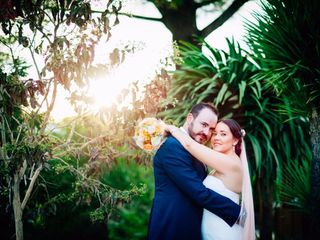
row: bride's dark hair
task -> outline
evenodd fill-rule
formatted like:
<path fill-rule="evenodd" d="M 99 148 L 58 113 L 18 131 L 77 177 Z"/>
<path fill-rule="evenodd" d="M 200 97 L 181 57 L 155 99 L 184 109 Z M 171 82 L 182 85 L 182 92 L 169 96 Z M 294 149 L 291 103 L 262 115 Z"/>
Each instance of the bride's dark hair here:
<path fill-rule="evenodd" d="M 238 139 L 238 143 L 235 146 L 235 152 L 239 157 L 241 153 L 242 136 L 243 138 L 241 126 L 235 120 L 231 119 L 222 119 L 217 122 L 221 122 L 227 125 L 229 128 L 234 138 Z"/>

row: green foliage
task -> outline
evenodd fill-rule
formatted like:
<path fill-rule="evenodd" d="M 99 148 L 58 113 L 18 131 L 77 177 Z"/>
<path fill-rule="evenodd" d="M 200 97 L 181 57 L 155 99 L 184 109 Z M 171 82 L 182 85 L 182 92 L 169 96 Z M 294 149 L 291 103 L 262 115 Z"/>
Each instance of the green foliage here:
<path fill-rule="evenodd" d="M 5 52 L 1 52 L 0 63 L 1 63 L 0 68 L 1 66 L 2 71 L 6 71 L 10 75 L 25 77 L 28 75 L 28 69 L 30 68 L 30 64 L 27 63 L 22 57 L 18 56 L 13 56 L 13 51 L 11 51 L 10 54 Z M 0 41 L 1 45 L 5 46 L 9 49 L 13 47 L 16 42 L 16 38 L 14 36 L 10 35 L 11 36 L 0 36 Z M 3 63 L 7 63 L 5 65 L 1 64 Z"/>
<path fill-rule="evenodd" d="M 152 180 L 145 182 L 152 175 L 149 168 L 140 166 L 141 163 L 150 163 L 150 158 L 147 162 L 144 158 L 151 156 L 142 156 L 136 149 L 132 149 L 131 140 L 128 135 L 132 129 L 130 124 L 123 123 L 126 128 L 122 129 L 121 124 L 117 125 L 104 124 L 98 116 L 88 115 L 81 118 L 67 119 L 58 125 L 52 125 L 50 137 L 52 142 L 56 142 L 53 153 L 53 159 L 51 159 L 42 174 L 26 214 L 26 219 L 28 223 L 26 234 L 32 235 L 36 239 L 42 239 L 47 234 L 53 239 L 59 238 L 59 234 L 73 238 L 77 236 L 77 231 L 87 225 L 91 227 L 98 225 L 106 230 L 106 225 L 108 221 L 108 228 L 111 235 L 122 231 L 123 225 L 117 223 L 124 221 L 126 225 L 131 221 L 132 228 L 121 235 L 130 236 L 136 231 L 141 233 L 137 235 L 145 236 L 149 210 L 151 205 L 152 192 L 151 188 Z M 59 225 L 63 219 L 78 219 L 64 225 L 58 234 L 55 230 L 55 226 Z M 121 217 L 122 205 L 127 207 L 132 216 Z M 133 221 L 132 217 L 139 215 L 139 221 Z M 68 142 L 68 144 L 60 144 L 60 142 Z M 60 125 L 64 126 L 60 131 Z M 116 222 L 117 226 L 111 225 Z M 113 166 L 116 159 L 117 164 Z"/>
<path fill-rule="evenodd" d="M 41 180 L 34 192 L 33 198 L 26 212 L 26 219 L 28 222 L 26 229 L 26 234 L 35 234 L 33 239 L 40 239 L 49 234 L 50 239 L 65 238 L 66 235 L 73 239 L 81 229 L 97 225 L 104 226 L 106 232 L 108 219 L 115 214 L 114 209 L 119 207 L 131 201 L 133 196 L 139 196 L 145 193 L 146 189 L 142 184 L 146 175 L 140 176 L 138 173 L 130 175 L 135 179 L 128 179 L 127 184 L 122 187 L 118 184 L 116 178 L 114 183 L 113 176 L 119 172 L 116 165 L 115 170 L 105 167 L 99 175 L 102 182 L 107 188 L 98 187 L 87 179 L 79 179 L 77 171 L 79 171 L 79 165 L 76 169 L 77 161 L 73 158 L 65 158 L 65 162 L 71 164 L 66 165 L 59 160 L 53 160 L 49 162 L 51 164 L 42 173 Z M 134 164 L 129 165 L 123 164 L 121 167 L 123 172 L 137 172 L 138 167 Z M 56 228 L 62 221 L 63 224 L 56 233 Z M 80 165 L 87 163 L 85 158 Z M 106 190 L 106 194 L 102 193 Z M 73 169 L 70 165 L 73 165 Z"/>
<path fill-rule="evenodd" d="M 99 206 L 96 196 L 88 191 L 78 182 L 77 175 L 70 171 L 70 167 L 63 164 L 58 160 L 53 160 L 49 162 L 48 168 L 42 170 L 41 179 L 34 191 L 33 198 L 31 199 L 25 214 L 25 234 L 27 239 L 74 239 L 79 238 L 88 234 L 94 236 L 93 226 L 99 224 L 91 222 L 90 217 L 91 212 L 95 211 Z M 106 228 L 105 224 L 101 223 L 100 231 L 101 236 L 105 236 Z M 65 161 L 71 164 L 75 164 L 74 159 L 65 157 Z M 96 239 L 103 239 L 102 237 Z"/>
<path fill-rule="evenodd" d="M 84 183 L 79 181 L 77 175 L 70 171 L 70 166 L 64 165 L 58 160 L 54 160 L 50 161 L 50 167 L 43 171 L 41 181 L 35 190 L 33 198 L 26 213 L 28 224 L 26 228 L 26 236 L 33 236 L 32 239 L 41 239 L 45 236 L 50 239 L 64 238 L 68 235 L 70 239 L 74 239 L 78 232 L 85 228 L 93 229 L 88 233 L 91 237 L 95 234 L 93 226 L 100 226 L 101 236 L 108 230 L 109 234 L 109 239 L 145 239 L 146 235 L 149 214 L 153 193 L 153 182 L 151 169 L 137 164 L 134 161 L 122 159 L 118 159 L 117 163 L 110 169 L 106 165 L 101 169 L 100 178 L 101 182 L 114 189 L 119 189 L 119 191 L 113 191 L 110 199 L 110 203 L 101 208 L 99 203 L 101 195 L 95 193 L 86 188 Z M 76 161 L 72 158 L 65 158 L 65 161 L 75 166 Z M 133 193 L 135 186 L 139 186 L 136 193 Z M 59 224 L 59 232 L 55 230 Z M 83 159 L 83 165 L 87 161 Z M 105 210 L 107 210 L 107 217 Z"/>
<path fill-rule="evenodd" d="M 311 161 L 308 159 L 302 159 L 302 162 L 294 160 L 288 163 L 283 171 L 283 177 L 281 185 L 280 196 L 281 201 L 285 204 L 291 206 L 297 207 L 307 212 L 311 210 L 307 207 L 310 200 L 311 182 Z"/>
<path fill-rule="evenodd" d="M 307 201 L 310 197 L 311 192 L 310 187 L 311 183 L 310 178 L 312 155 L 310 149 L 311 144 L 309 139 L 313 137 L 308 134 L 301 134 L 304 130 L 309 128 L 309 118 L 311 117 L 312 109 L 318 111 L 320 98 L 319 65 L 320 54 L 318 50 L 320 46 L 319 35 L 320 30 L 318 22 L 318 18 L 319 1 L 314 0 L 302 1 L 272 0 L 261 2 L 262 9 L 262 13 L 255 13 L 256 22 L 246 22 L 247 34 L 246 40 L 255 58 L 261 64 L 261 71 L 255 76 L 255 80 L 263 81 L 266 88 L 274 92 L 279 96 L 279 100 L 275 105 L 275 111 L 281 114 L 283 121 L 289 124 L 289 129 L 292 136 L 282 133 L 285 137 L 279 141 L 282 145 L 287 157 L 287 162 L 280 188 L 280 195 L 283 201 L 288 204 L 297 206 L 309 210 L 311 206 Z M 292 152 L 282 143 L 292 141 L 295 145 L 297 140 L 303 143 L 302 147 L 306 151 L 297 151 L 296 155 L 288 153 Z M 297 126 L 303 126 L 303 129 L 296 129 L 298 121 L 303 123 Z M 319 154 L 314 150 L 315 158 Z"/>
<path fill-rule="evenodd" d="M 291 107 L 296 116 L 310 114 L 312 106 L 318 106 L 320 99 L 320 82 L 319 78 L 320 72 L 320 51 L 319 53 L 320 44 L 319 37 L 320 27 L 317 23 L 319 18 L 317 9 L 320 7 L 318 0 L 299 1 L 283 0 L 268 0 L 261 3 L 263 11 L 254 15 L 257 21 L 246 23 L 247 33 L 246 40 L 256 59 L 260 62 L 261 70 L 255 77 L 258 80 L 263 80 L 266 86 L 277 93 L 277 95 L 286 95 L 291 103 Z"/>
<path fill-rule="evenodd" d="M 230 55 L 223 51 L 218 51 L 214 49 L 205 42 L 202 42 L 207 54 L 203 54 L 197 47 L 187 43 L 183 43 L 180 49 L 183 61 L 178 70 L 174 72 L 172 87 L 169 93 L 169 98 L 166 104 L 174 103 L 177 107 L 170 109 L 169 117 L 174 114 L 173 118 L 177 120 L 180 124 L 193 104 L 203 101 L 208 101 L 214 103 L 220 110 L 220 115 L 227 116 L 230 112 L 224 112 L 223 109 L 232 109 L 236 112 L 242 102 L 245 92 L 254 98 L 259 98 L 261 94 L 261 86 L 257 83 L 249 80 L 254 75 L 257 70 L 256 66 L 247 59 L 240 47 L 233 42 L 228 41 Z M 227 107 L 220 108 L 220 104 Z M 180 108 L 183 108 L 182 113 Z M 257 101 L 253 99 L 252 101 Z"/>
<path fill-rule="evenodd" d="M 10 174 L 14 173 L 21 165 L 25 161 L 32 165 L 37 161 L 41 162 L 45 161 L 50 150 L 51 145 L 50 144 L 45 136 L 39 136 L 38 132 L 43 119 L 41 114 L 26 113 L 21 106 L 23 104 L 28 105 L 26 97 L 28 89 L 18 80 L 17 75 L 8 75 L 0 72 L 0 93 L 1 103 L 0 107 L 1 139 L 1 160 L 4 161 L 4 166 Z"/>
<path fill-rule="evenodd" d="M 151 168 L 139 165 L 132 160 L 118 159 L 117 162 L 110 172 L 103 175 L 103 180 L 107 182 L 113 187 L 121 189 L 127 189 L 132 184 L 143 184 L 145 191 L 143 195 L 134 198 L 129 203 L 119 204 L 112 214 L 108 223 L 109 239 L 119 240 L 122 239 L 146 239 L 149 216 L 153 195 L 153 173 Z"/>

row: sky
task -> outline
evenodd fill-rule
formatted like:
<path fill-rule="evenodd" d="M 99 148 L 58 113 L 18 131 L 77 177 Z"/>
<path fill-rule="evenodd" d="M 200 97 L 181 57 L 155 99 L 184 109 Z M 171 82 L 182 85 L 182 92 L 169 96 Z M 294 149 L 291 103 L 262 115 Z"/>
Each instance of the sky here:
<path fill-rule="evenodd" d="M 234 37 L 235 40 L 239 42 L 239 43 L 243 48 L 247 48 L 244 39 L 245 32 L 244 25 L 244 20 L 247 19 L 251 21 L 255 21 L 252 15 L 251 15 L 253 11 L 257 11 L 261 8 L 256 1 L 251 0 L 246 3 L 229 19 L 224 24 L 209 35 L 206 39 L 206 41 L 216 48 L 221 49 L 227 50 L 227 43 L 225 39 L 228 38 Z M 205 24 L 205 20 L 204 21 Z"/>

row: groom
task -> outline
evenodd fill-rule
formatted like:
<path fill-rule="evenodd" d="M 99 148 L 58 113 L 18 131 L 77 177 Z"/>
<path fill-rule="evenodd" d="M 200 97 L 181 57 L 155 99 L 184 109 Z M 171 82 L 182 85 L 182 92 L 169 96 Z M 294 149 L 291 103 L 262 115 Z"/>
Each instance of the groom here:
<path fill-rule="evenodd" d="M 236 222 L 240 212 L 240 206 L 236 204 L 229 199 L 205 187 L 202 182 L 207 175 L 207 170 L 205 166 L 184 149 L 182 145 L 170 135 L 157 152 L 153 160 L 155 184 L 155 193 L 149 221 L 148 236 L 148 240 L 201 240 L 201 224 L 203 207 L 222 218 L 228 225 L 232 226 Z M 217 110 L 213 105 L 206 103 L 200 103 L 193 106 L 187 118 L 183 128 L 194 140 L 204 145 L 210 138 L 217 122 Z"/>

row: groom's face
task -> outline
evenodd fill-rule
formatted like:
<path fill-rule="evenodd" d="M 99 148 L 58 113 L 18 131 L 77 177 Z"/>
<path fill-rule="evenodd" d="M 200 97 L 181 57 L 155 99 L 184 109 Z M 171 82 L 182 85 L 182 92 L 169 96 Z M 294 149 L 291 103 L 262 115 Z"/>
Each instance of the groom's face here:
<path fill-rule="evenodd" d="M 211 109 L 204 108 L 199 112 L 198 116 L 195 117 L 191 114 L 189 114 L 187 119 L 188 125 L 188 132 L 191 137 L 196 141 L 199 143 L 204 144 L 211 138 L 212 134 L 217 123 L 217 115 L 210 110 Z"/>

